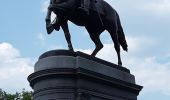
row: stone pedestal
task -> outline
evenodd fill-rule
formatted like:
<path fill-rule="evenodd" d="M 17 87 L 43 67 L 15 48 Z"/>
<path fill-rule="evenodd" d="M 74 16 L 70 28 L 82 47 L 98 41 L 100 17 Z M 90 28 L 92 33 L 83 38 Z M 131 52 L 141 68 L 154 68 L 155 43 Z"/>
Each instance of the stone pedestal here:
<path fill-rule="evenodd" d="M 129 70 L 125 68 L 94 57 L 92 57 L 86 54 L 79 52 L 74 52 L 63 50 L 54 50 L 56 51 L 51 51 L 47 52 L 40 56 L 39 60 L 38 61 L 35 65 L 34 73 L 31 74 L 28 78 L 30 84 L 34 91 L 34 100 L 137 100 L 137 97 L 139 93 L 142 88 L 142 86 L 136 85 L 135 82 L 135 78 L 132 74 L 131 75 Z"/>

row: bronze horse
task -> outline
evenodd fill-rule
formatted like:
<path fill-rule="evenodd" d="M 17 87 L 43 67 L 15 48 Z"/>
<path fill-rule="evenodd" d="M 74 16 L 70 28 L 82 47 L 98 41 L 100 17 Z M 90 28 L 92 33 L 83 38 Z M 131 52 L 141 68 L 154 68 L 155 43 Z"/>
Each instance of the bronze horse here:
<path fill-rule="evenodd" d="M 54 2 L 49 5 L 46 20 L 46 26 L 48 34 L 50 34 L 53 30 L 54 29 L 59 30 L 60 25 L 64 32 L 66 40 L 67 40 L 69 50 L 73 50 L 70 33 L 68 27 L 68 20 L 79 26 L 84 26 L 87 30 L 90 36 L 91 40 L 95 43 L 96 47 L 94 51 L 93 51 L 91 55 L 94 56 L 103 48 L 103 44 L 101 42 L 99 37 L 101 33 L 105 30 L 106 30 L 109 32 L 112 39 L 113 40 L 115 49 L 117 53 L 118 59 L 118 65 L 122 65 L 122 63 L 120 55 L 120 45 L 122 46 L 123 50 L 127 51 L 128 50 L 127 46 L 128 47 L 123 30 L 122 26 L 121 25 L 118 13 L 106 2 L 104 0 L 97 0 L 98 3 L 100 1 L 100 4 L 97 4 L 96 1 L 92 0 L 90 6 L 93 8 L 96 6 L 96 9 L 91 9 L 90 8 L 89 13 L 88 15 L 83 13 L 83 12 L 78 9 L 80 6 L 80 0 L 53 0 L 56 2 Z M 56 15 L 56 19 L 55 23 L 51 23 L 51 19 L 50 19 L 52 10 Z"/>

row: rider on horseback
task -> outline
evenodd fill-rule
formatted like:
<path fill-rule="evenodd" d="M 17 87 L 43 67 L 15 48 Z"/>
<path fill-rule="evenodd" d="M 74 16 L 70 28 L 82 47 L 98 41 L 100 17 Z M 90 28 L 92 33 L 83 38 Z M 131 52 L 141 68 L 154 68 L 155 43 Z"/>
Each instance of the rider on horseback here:
<path fill-rule="evenodd" d="M 60 28 L 60 20 L 61 20 L 57 15 L 54 21 L 53 22 L 52 24 L 51 21 L 51 14 L 53 7 L 57 1 L 55 0 L 50 0 L 50 4 L 48 8 L 46 19 L 47 33 L 50 34 L 54 29 L 58 31 Z M 89 10 L 91 2 L 94 2 L 91 0 L 80 0 L 80 7 L 77 8 L 82 11 L 84 14 L 89 15 Z M 97 1 L 98 0 L 94 0 L 95 4 Z"/>
<path fill-rule="evenodd" d="M 50 4 L 48 8 L 46 19 L 47 33 L 50 34 L 54 29 L 58 31 L 60 28 L 59 21 L 60 19 L 56 16 L 55 20 L 54 20 L 52 24 L 51 22 L 51 12 L 52 12 L 51 8 L 54 3 L 55 5 L 56 0 L 50 0 Z M 92 0 L 80 0 L 81 4 L 81 6 L 77 9 L 79 9 L 85 13 L 85 14 L 89 15 L 89 8 L 91 1 Z"/>

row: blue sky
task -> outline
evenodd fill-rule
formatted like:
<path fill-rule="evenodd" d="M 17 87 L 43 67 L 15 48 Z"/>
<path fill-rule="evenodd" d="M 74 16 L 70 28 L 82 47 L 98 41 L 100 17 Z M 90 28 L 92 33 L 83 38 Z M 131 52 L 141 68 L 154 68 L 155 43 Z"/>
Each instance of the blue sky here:
<path fill-rule="evenodd" d="M 139 96 L 138 95 L 139 100 L 170 100 L 170 47 L 169 43 L 170 31 L 170 0 L 114 0 L 106 0 L 110 4 L 117 10 L 120 16 L 121 20 L 125 33 L 129 47 L 129 51 L 128 53 L 121 51 L 124 66 L 131 70 L 131 73 L 135 75 L 137 84 L 143 85 L 144 87 Z M 26 79 L 29 74 L 33 72 L 33 66 L 37 59 L 39 55 L 48 50 L 57 49 L 67 49 L 67 45 L 62 30 L 58 32 L 54 32 L 50 35 L 46 34 L 45 26 L 45 22 L 46 8 L 48 4 L 48 0 L 17 0 L 13 1 L 5 0 L 0 0 L 0 13 L 1 11 L 0 20 L 0 84 L 0 88 L 13 93 L 16 91 L 21 91 L 23 87 L 30 91 L 31 89 Z M 94 49 L 94 45 L 85 29 L 81 27 L 76 26 L 69 21 L 69 26 L 72 38 L 73 46 L 75 49 L 86 53 L 90 53 Z M 100 37 L 104 45 L 104 47 L 97 56 L 98 57 L 117 64 L 117 59 L 113 44 L 109 35 L 105 31 Z"/>

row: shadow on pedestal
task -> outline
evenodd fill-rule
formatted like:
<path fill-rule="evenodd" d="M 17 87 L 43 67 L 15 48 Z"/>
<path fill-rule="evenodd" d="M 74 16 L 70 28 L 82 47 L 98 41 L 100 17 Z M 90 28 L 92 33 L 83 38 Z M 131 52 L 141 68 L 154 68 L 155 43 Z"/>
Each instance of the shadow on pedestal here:
<path fill-rule="evenodd" d="M 100 59 L 95 57 L 92 57 L 86 54 L 79 52 L 73 52 L 65 50 L 53 50 L 55 51 L 51 51 L 47 52 L 40 56 L 38 61 L 35 65 L 34 68 L 34 73 L 31 74 L 28 78 L 30 84 L 34 91 L 34 100 L 137 100 L 137 97 L 142 88 L 142 86 L 136 85 L 135 81 L 135 77 L 132 75 L 128 69 L 111 63 Z"/>

